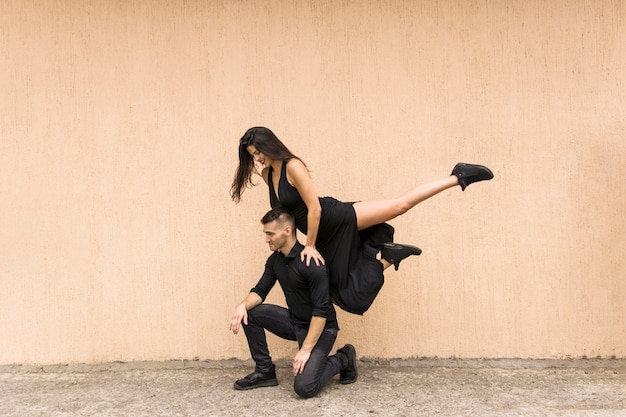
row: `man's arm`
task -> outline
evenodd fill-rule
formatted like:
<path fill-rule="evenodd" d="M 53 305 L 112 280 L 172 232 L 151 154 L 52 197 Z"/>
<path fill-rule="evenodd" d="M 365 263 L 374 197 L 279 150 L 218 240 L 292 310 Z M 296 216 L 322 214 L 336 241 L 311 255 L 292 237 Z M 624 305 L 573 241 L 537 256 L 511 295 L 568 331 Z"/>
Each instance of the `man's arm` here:
<path fill-rule="evenodd" d="M 248 311 L 262 303 L 276 282 L 276 277 L 273 270 L 272 264 L 277 254 L 273 254 L 267 259 L 264 272 L 257 284 L 235 309 L 235 313 L 229 322 L 229 330 L 238 335 L 239 328 L 241 323 L 248 324 Z"/>
<path fill-rule="evenodd" d="M 309 359 L 310 355 L 325 327 L 326 322 L 326 318 L 317 316 L 312 316 L 308 332 L 300 350 L 298 352 L 294 358 L 293 365 L 293 370 L 294 376 L 303 372 L 306 363 Z"/>
<path fill-rule="evenodd" d="M 294 358 L 293 368 L 294 376 L 303 372 L 305 366 L 326 325 L 328 312 L 332 310 L 332 305 L 330 300 L 328 272 L 325 265 L 319 265 L 312 264 L 307 267 L 303 267 L 304 263 L 300 262 L 299 266 L 301 274 L 307 278 L 313 308 L 312 315 L 307 335 L 300 349 Z"/>
<path fill-rule="evenodd" d="M 242 321 L 247 325 L 248 323 L 248 316 L 247 312 L 251 309 L 257 306 L 263 302 L 262 298 L 258 294 L 254 292 L 250 292 L 235 309 L 235 313 L 232 317 L 229 323 L 229 330 L 233 332 L 234 334 L 238 334 L 239 328 Z"/>

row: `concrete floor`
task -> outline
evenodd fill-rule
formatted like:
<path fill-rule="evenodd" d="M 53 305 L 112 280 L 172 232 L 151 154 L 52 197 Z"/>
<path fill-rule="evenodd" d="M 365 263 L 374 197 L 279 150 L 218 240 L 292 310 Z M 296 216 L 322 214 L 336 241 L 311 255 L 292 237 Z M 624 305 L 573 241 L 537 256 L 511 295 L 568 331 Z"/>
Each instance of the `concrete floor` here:
<path fill-rule="evenodd" d="M 238 416 L 556 416 L 626 416 L 626 360 L 554 360 L 536 361 L 514 360 L 429 360 L 359 361 L 359 380 L 353 385 L 341 385 L 335 379 L 315 398 L 305 400 L 297 397 L 292 388 L 292 379 L 287 364 L 281 363 L 278 372 L 279 386 L 242 392 L 233 390 L 232 383 L 251 371 L 252 362 L 232 361 L 183 361 L 104 364 L 100 365 L 0 366 L 0 416 Z"/>

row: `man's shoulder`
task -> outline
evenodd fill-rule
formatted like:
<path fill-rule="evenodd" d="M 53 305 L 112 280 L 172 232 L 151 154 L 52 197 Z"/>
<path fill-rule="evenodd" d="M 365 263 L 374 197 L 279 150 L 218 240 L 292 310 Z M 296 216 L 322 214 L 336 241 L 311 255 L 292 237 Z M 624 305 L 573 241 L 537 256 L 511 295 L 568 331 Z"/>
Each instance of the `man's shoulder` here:
<path fill-rule="evenodd" d="M 327 268 L 324 264 L 317 265 L 314 260 L 311 260 L 309 266 L 306 265 L 306 261 L 301 261 L 299 256 L 290 262 L 298 271 L 300 273 L 305 276 L 316 276 L 323 275 L 327 274 Z"/>

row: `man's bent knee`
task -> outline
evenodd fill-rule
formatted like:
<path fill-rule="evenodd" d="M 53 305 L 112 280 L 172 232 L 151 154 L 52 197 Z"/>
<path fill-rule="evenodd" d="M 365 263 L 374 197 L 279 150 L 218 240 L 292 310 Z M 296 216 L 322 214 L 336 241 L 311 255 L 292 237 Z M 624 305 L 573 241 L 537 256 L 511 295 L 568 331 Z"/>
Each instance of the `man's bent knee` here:
<path fill-rule="evenodd" d="M 309 381 L 305 381 L 296 377 L 294 381 L 294 390 L 296 394 L 303 398 L 311 398 L 315 396 L 319 392 L 319 388 L 318 384 L 313 384 L 315 383 Z"/>

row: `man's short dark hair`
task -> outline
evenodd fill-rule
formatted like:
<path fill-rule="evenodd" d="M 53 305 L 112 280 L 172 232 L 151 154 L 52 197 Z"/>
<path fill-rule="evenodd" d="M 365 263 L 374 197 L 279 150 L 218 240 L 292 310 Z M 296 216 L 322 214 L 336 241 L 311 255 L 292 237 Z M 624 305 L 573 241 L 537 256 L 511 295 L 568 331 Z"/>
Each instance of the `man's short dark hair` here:
<path fill-rule="evenodd" d="M 261 223 L 265 225 L 271 222 L 275 221 L 282 225 L 286 224 L 292 227 L 295 234 L 295 222 L 294 217 L 290 211 L 281 206 L 279 206 L 274 208 L 265 214 L 261 220 Z"/>

